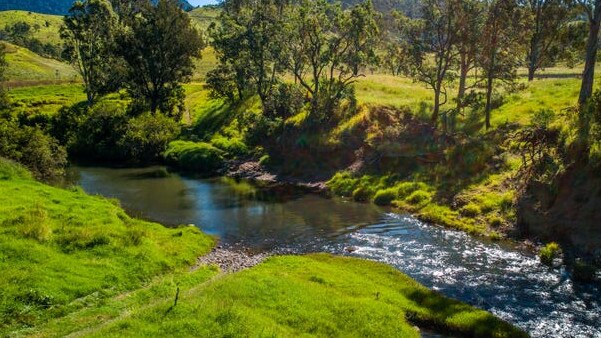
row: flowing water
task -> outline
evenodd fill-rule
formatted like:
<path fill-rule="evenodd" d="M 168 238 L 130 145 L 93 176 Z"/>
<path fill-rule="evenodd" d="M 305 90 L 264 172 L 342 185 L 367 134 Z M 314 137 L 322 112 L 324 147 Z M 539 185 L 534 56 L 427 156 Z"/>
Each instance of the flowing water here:
<path fill-rule="evenodd" d="M 220 237 L 222 245 L 257 251 L 296 252 L 324 251 L 361 257 L 390 264 L 427 286 L 449 296 L 490 311 L 496 315 L 525 329 L 534 337 L 601 337 L 601 285 L 574 283 L 564 268 L 550 269 L 540 264 L 536 256 L 519 250 L 510 245 L 476 239 L 464 233 L 422 223 L 409 215 L 399 215 L 372 205 L 355 203 L 337 199 L 329 199 L 284 188 L 267 190 L 259 189 L 247 182 L 239 182 L 225 178 L 204 180 L 186 178 L 173 174 L 166 176 L 163 168 L 119 169 L 75 167 L 75 181 L 88 192 L 120 199 L 123 205 L 131 214 L 168 225 L 194 224 L 206 232 Z"/>

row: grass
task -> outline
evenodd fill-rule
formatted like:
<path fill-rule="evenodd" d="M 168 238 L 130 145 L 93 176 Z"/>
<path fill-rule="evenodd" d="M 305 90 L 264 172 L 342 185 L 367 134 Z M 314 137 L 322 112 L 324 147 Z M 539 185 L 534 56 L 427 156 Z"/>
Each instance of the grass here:
<path fill-rule="evenodd" d="M 8 63 L 8 67 L 6 71 L 6 77 L 9 87 L 17 85 L 22 86 L 29 82 L 52 81 L 60 82 L 69 81 L 78 81 L 79 75 L 71 65 L 52 59 L 43 57 L 36 54 L 25 48 L 10 44 L 4 43 L 8 46 L 6 58 Z"/>
<path fill-rule="evenodd" d="M 32 37 L 38 39 L 43 43 L 60 44 L 61 40 L 59 30 L 63 23 L 63 17 L 58 15 L 43 14 L 25 11 L 13 10 L 7 11 L 0 11 L 0 22 L 2 22 L 2 29 L 7 25 L 9 26 L 19 22 L 24 22 L 28 24 L 32 27 Z"/>
<path fill-rule="evenodd" d="M 117 294 L 144 286 L 155 277 L 181 270 L 193 263 L 198 256 L 209 251 L 214 241 L 194 227 L 167 229 L 160 225 L 131 218 L 114 201 L 88 195 L 79 189 L 63 190 L 33 181 L 26 171 L 5 160 L 0 160 L 0 271 L 0 283 L 3 287 L 0 297 L 0 335 L 4 336 L 10 332 L 19 332 L 26 334 L 30 328 L 54 318 L 60 318 L 80 309 L 90 302 L 101 303 L 106 299 Z"/>
<path fill-rule="evenodd" d="M 51 115 L 57 112 L 63 106 L 69 106 L 79 102 L 84 101 L 86 97 L 81 84 L 55 84 L 51 85 L 45 85 L 14 88 L 9 90 L 9 96 L 16 111 L 24 111 L 30 113 L 39 113 Z"/>
<path fill-rule="evenodd" d="M 523 332 L 496 318 L 489 313 L 445 297 L 422 286 L 393 268 L 383 264 L 350 258 L 337 257 L 326 254 L 314 254 L 305 256 L 289 256 L 273 257 L 253 268 L 231 275 L 222 275 L 206 280 L 207 272 L 202 270 L 199 277 L 192 276 L 193 283 L 180 283 L 181 290 L 177 306 L 174 306 L 174 288 L 157 287 L 159 291 L 156 297 L 146 298 L 147 292 L 132 297 L 146 300 L 121 310 L 120 314 L 111 311 L 99 312 L 85 311 L 40 329 L 38 336 L 77 334 L 95 337 L 130 336 L 217 336 L 334 337 L 351 336 L 420 337 L 414 325 L 467 336 L 490 337 L 514 337 L 527 336 Z M 94 319 L 93 314 L 105 320 Z"/>

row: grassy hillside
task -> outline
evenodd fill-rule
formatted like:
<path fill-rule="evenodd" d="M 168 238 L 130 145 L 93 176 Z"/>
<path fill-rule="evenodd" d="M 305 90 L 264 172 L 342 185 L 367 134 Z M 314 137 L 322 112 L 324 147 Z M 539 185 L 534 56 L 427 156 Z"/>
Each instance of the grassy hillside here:
<path fill-rule="evenodd" d="M 202 31 L 206 31 L 209 26 L 212 22 L 216 22 L 218 17 L 220 13 L 220 9 L 216 7 L 212 6 L 205 7 L 200 7 L 193 10 L 189 12 L 191 18 L 196 27 Z"/>
<path fill-rule="evenodd" d="M 17 46 L 11 44 L 7 44 L 7 53 L 6 57 L 8 64 L 6 75 L 8 86 L 21 86 L 30 83 L 34 83 L 54 81 L 71 81 L 78 80 L 78 75 L 74 68 L 70 65 L 53 59 L 45 58 L 30 51 L 28 49 Z"/>
<path fill-rule="evenodd" d="M 65 190 L 51 187 L 34 181 L 26 171 L 5 160 L 0 159 L 0 273 L 0 284 L 4 286 L 0 297 L 0 335 L 4 336 L 8 332 L 27 328 L 50 319 L 63 316 L 89 304 L 145 284 L 155 276 L 175 271 L 192 264 L 198 256 L 210 250 L 214 241 L 193 227 L 167 229 L 160 225 L 131 218 L 119 207 L 118 202 L 88 195 L 79 189 Z"/>
<path fill-rule="evenodd" d="M 6 25 L 10 26 L 18 22 L 24 22 L 28 24 L 32 27 L 32 37 L 37 39 L 44 43 L 60 44 L 61 42 L 59 31 L 63 21 L 63 17 L 58 15 L 43 14 L 17 10 L 9 10 L 7 11 L 0 11 L 0 21 L 3 29 Z"/>
<path fill-rule="evenodd" d="M 193 272 L 185 277 L 180 276 L 177 280 L 181 290 L 177 304 L 174 308 L 174 287 L 167 288 L 164 281 L 151 286 L 152 294 L 148 290 L 137 291 L 120 301 L 110 300 L 97 310 L 85 309 L 67 318 L 51 322 L 35 333 L 41 336 L 62 336 L 70 334 L 95 337 L 120 336 L 149 336 L 256 337 L 261 336 L 284 337 L 330 337 L 353 336 L 420 337 L 414 325 L 467 336 L 490 337 L 523 337 L 524 333 L 497 319 L 489 313 L 447 298 L 425 288 L 393 268 L 382 264 L 356 259 L 336 257 L 324 254 L 273 257 L 256 267 L 231 275 L 220 275 L 207 280 L 207 271 Z"/>

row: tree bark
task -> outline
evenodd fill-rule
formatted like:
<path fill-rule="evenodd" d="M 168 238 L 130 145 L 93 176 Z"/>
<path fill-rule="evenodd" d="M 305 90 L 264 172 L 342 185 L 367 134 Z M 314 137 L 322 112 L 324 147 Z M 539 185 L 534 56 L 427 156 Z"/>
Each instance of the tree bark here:
<path fill-rule="evenodd" d="M 598 46 L 598 39 L 601 20 L 600 21 L 601 9 L 601 0 L 596 0 L 595 3 L 592 15 L 589 19 L 589 33 L 586 46 L 585 68 L 583 73 L 580 93 L 578 102 L 581 107 L 584 106 L 592 95 L 593 89 L 594 75 Z"/>

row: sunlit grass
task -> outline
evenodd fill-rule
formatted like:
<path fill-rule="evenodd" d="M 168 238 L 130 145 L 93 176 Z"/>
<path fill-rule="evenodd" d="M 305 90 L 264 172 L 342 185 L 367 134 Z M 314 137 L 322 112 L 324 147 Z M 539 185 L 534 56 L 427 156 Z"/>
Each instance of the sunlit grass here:
<path fill-rule="evenodd" d="M 5 76 L 10 88 L 11 83 L 22 83 L 19 85 L 24 85 L 28 81 L 32 82 L 39 81 L 78 81 L 79 75 L 71 65 L 52 59 L 43 57 L 25 48 L 5 43 L 7 46 L 7 53 L 6 58 L 8 65 Z"/>
<path fill-rule="evenodd" d="M 7 11 L 0 11 L 0 20 L 2 28 L 12 25 L 19 22 L 25 22 L 31 26 L 32 37 L 37 39 L 44 43 L 60 44 L 61 42 L 59 31 L 63 23 L 63 17 L 58 15 L 41 14 L 33 12 L 14 10 Z"/>

